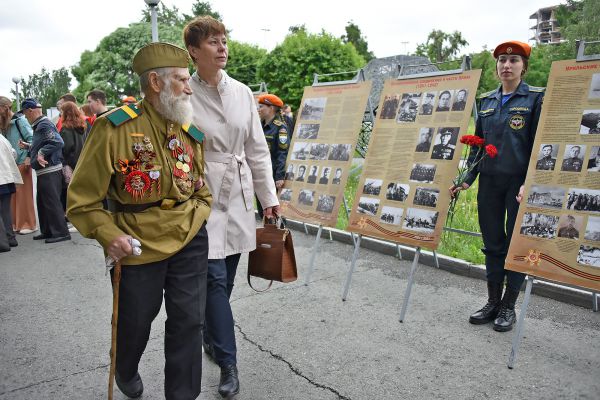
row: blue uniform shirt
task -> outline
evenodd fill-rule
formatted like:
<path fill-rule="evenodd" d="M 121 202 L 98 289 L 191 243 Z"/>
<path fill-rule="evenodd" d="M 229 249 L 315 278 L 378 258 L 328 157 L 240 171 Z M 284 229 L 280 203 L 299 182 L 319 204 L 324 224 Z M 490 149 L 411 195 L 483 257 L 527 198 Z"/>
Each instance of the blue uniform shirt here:
<path fill-rule="evenodd" d="M 530 158 L 533 144 L 540 116 L 545 88 L 530 86 L 522 80 L 518 87 L 503 105 L 501 85 L 496 90 L 480 95 L 479 115 L 476 124 L 476 135 L 485 139 L 485 144 L 492 144 L 498 149 L 498 154 L 495 158 L 485 157 L 468 176 L 465 182 L 470 185 L 474 182 L 478 174 L 525 176 Z M 468 163 L 469 165 L 474 162 L 477 149 L 471 151 Z"/>
<path fill-rule="evenodd" d="M 272 121 L 265 125 L 262 126 L 271 156 L 271 160 L 273 171 L 273 177 L 275 181 L 284 180 L 285 172 L 285 166 L 290 140 L 287 125 L 278 114 Z"/>

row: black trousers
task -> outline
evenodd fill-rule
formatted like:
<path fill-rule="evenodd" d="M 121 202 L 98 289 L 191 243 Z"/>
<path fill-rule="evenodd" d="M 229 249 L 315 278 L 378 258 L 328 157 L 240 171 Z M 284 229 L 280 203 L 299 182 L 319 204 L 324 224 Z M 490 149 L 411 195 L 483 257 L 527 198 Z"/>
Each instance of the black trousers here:
<path fill-rule="evenodd" d="M 483 252 L 486 260 L 486 276 L 488 282 L 503 283 L 506 276 L 508 288 L 517 291 L 521 288 L 525 275 L 521 273 L 504 269 L 505 259 L 507 254 L 515 223 L 519 205 L 515 198 L 519 191 L 521 184 L 525 181 L 525 176 L 499 175 L 491 175 L 479 174 L 478 207 L 479 222 L 484 244 Z"/>
<path fill-rule="evenodd" d="M 36 200 L 38 211 L 41 233 L 49 237 L 60 237 L 69 235 L 64 212 L 61 201 L 61 196 L 63 181 L 62 170 L 57 171 L 37 176 L 37 195 Z"/>
<path fill-rule="evenodd" d="M 130 380 L 138 370 L 138 365 L 148 342 L 152 323 L 160 310 L 164 293 L 166 313 L 164 348 L 165 356 L 165 399 L 170 400 L 194 400 L 199 396 L 201 389 L 202 365 L 202 332 L 204 321 L 206 297 L 208 249 L 208 239 L 205 223 L 192 241 L 177 253 L 165 260 L 141 265 L 123 266 L 121 279 L 118 323 L 116 369 L 122 380 Z"/>
<path fill-rule="evenodd" d="M 13 230 L 12 224 L 11 205 L 11 198 L 12 194 L 0 194 L 0 250 L 9 250 L 9 241 L 15 240 L 15 234 Z"/>

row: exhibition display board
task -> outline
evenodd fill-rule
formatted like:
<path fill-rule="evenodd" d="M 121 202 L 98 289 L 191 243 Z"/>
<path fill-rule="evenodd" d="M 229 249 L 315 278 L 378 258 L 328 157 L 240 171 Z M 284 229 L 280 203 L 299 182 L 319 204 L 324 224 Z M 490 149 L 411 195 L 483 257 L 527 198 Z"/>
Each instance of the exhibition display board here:
<path fill-rule="evenodd" d="M 378 114 L 371 137 L 362 174 L 352 208 L 348 227 L 349 231 L 398 243 L 435 250 L 439 243 L 447 215 L 450 198 L 448 190 L 457 174 L 462 148 L 459 138 L 467 132 L 481 70 L 471 70 L 459 73 L 419 78 L 386 81 L 382 92 Z"/>
<path fill-rule="evenodd" d="M 506 268 L 542 278 L 595 290 L 600 290 L 600 61 L 577 62 L 573 60 L 552 63 L 544 102 L 526 178 L 524 197 L 519 209 L 508 255 L 506 259 Z"/>
<path fill-rule="evenodd" d="M 371 81 L 340 85 L 309 87 L 305 88 L 286 162 L 285 184 L 279 194 L 283 215 L 292 219 L 324 226 L 335 227 L 338 216 L 338 210 L 343 202 L 344 191 L 350 169 L 357 140 L 372 85 Z"/>

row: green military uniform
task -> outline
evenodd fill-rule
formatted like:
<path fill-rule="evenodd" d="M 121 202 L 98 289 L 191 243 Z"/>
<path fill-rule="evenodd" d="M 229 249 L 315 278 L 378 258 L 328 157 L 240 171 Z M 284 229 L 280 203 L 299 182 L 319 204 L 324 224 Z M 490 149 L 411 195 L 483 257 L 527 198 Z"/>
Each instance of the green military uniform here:
<path fill-rule="evenodd" d="M 181 125 L 165 119 L 147 102 L 141 101 L 139 106 L 127 105 L 106 114 L 96 120 L 84 147 L 68 193 L 68 217 L 84 236 L 96 239 L 105 249 L 114 238 L 123 235 L 129 235 L 141 241 L 143 251 L 141 255 L 128 257 L 123 261 L 128 265 L 137 265 L 162 260 L 179 251 L 193 238 L 208 217 L 212 200 L 207 185 L 194 192 L 194 186 L 204 171 L 201 140 L 203 134 L 192 126 L 186 131 Z M 105 196 L 121 205 L 135 205 L 162 202 L 141 212 L 121 212 L 111 213 L 103 209 L 102 202 Z M 181 144 L 175 148 L 173 139 Z"/>

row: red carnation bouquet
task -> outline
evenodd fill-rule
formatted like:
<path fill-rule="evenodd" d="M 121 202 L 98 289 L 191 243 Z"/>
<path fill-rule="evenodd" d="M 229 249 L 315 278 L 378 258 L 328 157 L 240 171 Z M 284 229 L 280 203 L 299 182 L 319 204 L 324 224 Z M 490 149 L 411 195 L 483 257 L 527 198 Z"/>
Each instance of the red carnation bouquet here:
<path fill-rule="evenodd" d="M 463 151 L 463 156 L 461 161 L 459 164 L 457 177 L 453 180 L 453 184 L 457 187 L 461 187 L 469 175 L 485 157 L 495 158 L 498 153 L 497 148 L 491 144 L 486 145 L 484 139 L 475 135 L 464 135 L 460 137 L 460 142 L 466 145 Z M 451 226 L 455 211 L 456 204 L 458 201 L 460 191 L 457 191 L 451 201 L 449 207 L 449 213 L 446 226 Z M 476 152 L 473 164 L 467 165 L 467 161 L 471 156 L 471 152 L 475 151 L 476 148 Z"/>

